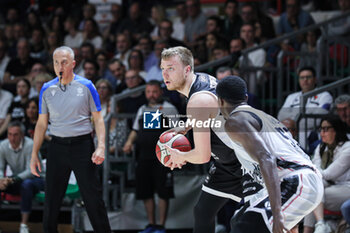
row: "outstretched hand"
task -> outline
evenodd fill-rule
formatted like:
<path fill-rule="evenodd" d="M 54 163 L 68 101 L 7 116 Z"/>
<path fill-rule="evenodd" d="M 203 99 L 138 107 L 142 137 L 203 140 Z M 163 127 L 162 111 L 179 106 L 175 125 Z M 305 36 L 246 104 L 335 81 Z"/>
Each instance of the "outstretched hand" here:
<path fill-rule="evenodd" d="M 164 165 L 172 170 L 175 168 L 177 168 L 181 169 L 183 165 L 187 164 L 186 163 L 186 160 L 185 160 L 183 155 L 184 153 L 176 149 L 174 149 L 168 146 L 169 145 L 164 145 L 165 147 L 168 151 L 170 155 L 169 159 Z"/>

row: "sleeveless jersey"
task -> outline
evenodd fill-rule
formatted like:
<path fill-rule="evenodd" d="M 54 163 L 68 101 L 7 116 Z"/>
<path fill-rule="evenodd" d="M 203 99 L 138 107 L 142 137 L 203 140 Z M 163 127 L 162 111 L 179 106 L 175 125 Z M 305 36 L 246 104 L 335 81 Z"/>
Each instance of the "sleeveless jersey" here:
<path fill-rule="evenodd" d="M 259 110 L 253 108 L 248 105 L 240 105 L 231 112 L 231 116 L 237 112 L 246 112 L 250 114 L 258 121 L 261 126 L 260 132 L 254 132 L 261 136 L 267 147 L 268 151 L 276 157 L 278 176 L 282 178 L 294 171 L 305 168 L 309 168 L 313 170 L 317 170 L 309 158 L 300 147 L 297 141 L 294 140 L 286 127 L 275 118 Z M 255 181 L 263 185 L 263 181 L 260 169 L 259 163 L 250 156 L 240 143 L 231 140 L 232 146 L 236 152 L 238 159 L 242 165 L 244 174 L 247 173 L 251 175 Z"/>
<path fill-rule="evenodd" d="M 229 147 L 230 143 L 230 139 L 223 129 L 215 129 L 211 128 L 211 145 L 212 157 L 218 162 L 233 168 L 231 171 L 236 171 L 236 174 L 239 174 L 241 169 L 239 168 L 241 167 L 233 149 Z M 192 84 L 189 93 L 188 100 L 194 95 L 201 93 L 208 93 L 216 98 L 217 98 L 216 93 L 216 89 L 217 81 L 214 77 L 204 73 L 196 73 L 196 78 Z M 216 118 L 224 123 L 222 115 L 218 114 Z M 224 127 L 224 124 L 221 125 Z"/>

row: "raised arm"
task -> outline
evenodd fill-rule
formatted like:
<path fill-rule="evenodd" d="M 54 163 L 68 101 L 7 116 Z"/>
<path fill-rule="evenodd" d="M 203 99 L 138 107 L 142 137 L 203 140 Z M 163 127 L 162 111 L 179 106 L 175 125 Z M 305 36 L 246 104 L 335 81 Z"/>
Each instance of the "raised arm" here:
<path fill-rule="evenodd" d="M 231 139 L 241 144 L 250 156 L 259 163 L 261 173 L 267 188 L 273 216 L 273 233 L 283 233 L 285 229 L 283 223 L 283 216 L 281 208 L 281 200 L 280 181 L 278 177 L 277 170 L 276 159 L 269 151 L 265 143 L 259 134 L 261 126 L 259 124 L 249 113 L 239 112 L 233 115 L 235 116 L 227 120 L 225 124 L 225 128 L 227 133 Z"/>

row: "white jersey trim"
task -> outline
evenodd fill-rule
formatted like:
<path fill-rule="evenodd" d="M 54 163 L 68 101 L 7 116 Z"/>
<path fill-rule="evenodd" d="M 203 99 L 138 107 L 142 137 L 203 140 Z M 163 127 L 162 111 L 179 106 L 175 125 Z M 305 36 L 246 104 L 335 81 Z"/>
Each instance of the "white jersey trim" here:
<path fill-rule="evenodd" d="M 228 198 L 233 200 L 237 202 L 240 202 L 241 200 L 241 198 L 232 194 L 225 193 L 220 191 L 215 190 L 205 186 L 206 185 L 202 185 L 202 191 L 209 193 L 213 195 L 225 198 Z"/>

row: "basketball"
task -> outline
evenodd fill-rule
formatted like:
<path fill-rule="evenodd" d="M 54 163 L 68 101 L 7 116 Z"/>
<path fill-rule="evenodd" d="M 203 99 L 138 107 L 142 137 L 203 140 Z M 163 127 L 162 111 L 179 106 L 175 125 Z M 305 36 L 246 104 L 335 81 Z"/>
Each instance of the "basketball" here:
<path fill-rule="evenodd" d="M 162 135 L 161 136 L 158 141 L 156 147 L 156 155 L 158 159 L 163 165 L 169 160 L 170 156 L 164 145 L 167 145 L 172 148 L 177 149 L 181 151 L 186 152 L 191 150 L 191 146 L 189 141 L 188 140 L 184 135 L 180 134 L 174 135 L 173 131 Z"/>

